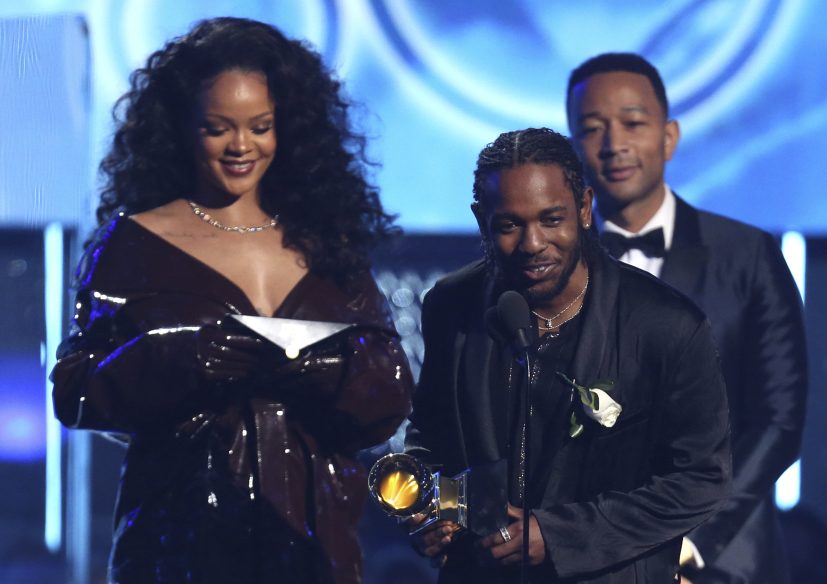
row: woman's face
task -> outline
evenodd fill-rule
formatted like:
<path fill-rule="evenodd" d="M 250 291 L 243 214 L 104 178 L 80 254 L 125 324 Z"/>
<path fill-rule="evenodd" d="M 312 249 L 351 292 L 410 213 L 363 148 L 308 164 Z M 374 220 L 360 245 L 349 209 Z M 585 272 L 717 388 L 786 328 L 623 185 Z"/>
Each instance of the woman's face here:
<path fill-rule="evenodd" d="M 258 196 L 261 181 L 276 152 L 277 140 L 275 125 L 275 105 L 269 93 L 265 77 L 262 73 L 228 69 L 216 76 L 211 83 L 198 97 L 196 154 L 198 173 L 198 188 L 201 194 L 218 191 L 221 195 L 235 197 Z"/>

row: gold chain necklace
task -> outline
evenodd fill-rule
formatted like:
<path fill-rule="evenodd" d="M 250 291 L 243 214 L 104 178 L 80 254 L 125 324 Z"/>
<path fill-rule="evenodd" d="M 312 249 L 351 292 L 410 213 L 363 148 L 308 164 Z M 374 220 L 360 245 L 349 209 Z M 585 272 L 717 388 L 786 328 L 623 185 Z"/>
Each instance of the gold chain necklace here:
<path fill-rule="evenodd" d="M 533 310 L 530 312 L 545 323 L 539 325 L 539 329 L 549 331 L 558 328 L 578 315 L 582 308 L 582 304 L 575 313 L 556 325 L 552 323 L 567 311 L 581 299 L 587 290 L 589 283 L 589 274 L 587 272 L 585 285 L 575 298 L 558 313 L 550 317 L 546 317 Z"/>
<path fill-rule="evenodd" d="M 278 223 L 278 215 L 273 216 L 266 224 L 258 226 L 231 226 L 225 225 L 214 218 L 195 203 L 191 201 L 187 201 L 195 215 L 199 218 L 213 227 L 227 232 L 248 233 L 253 233 L 276 227 Z"/>

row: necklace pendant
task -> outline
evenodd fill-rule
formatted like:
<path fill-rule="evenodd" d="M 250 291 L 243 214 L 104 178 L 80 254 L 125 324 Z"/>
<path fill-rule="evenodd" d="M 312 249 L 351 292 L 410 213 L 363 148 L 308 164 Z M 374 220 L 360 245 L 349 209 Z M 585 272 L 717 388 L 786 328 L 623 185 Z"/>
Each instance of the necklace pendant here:
<path fill-rule="evenodd" d="M 545 322 L 545 327 L 547 330 L 551 330 L 553 327 L 552 320 L 550 319 L 546 319 Z"/>

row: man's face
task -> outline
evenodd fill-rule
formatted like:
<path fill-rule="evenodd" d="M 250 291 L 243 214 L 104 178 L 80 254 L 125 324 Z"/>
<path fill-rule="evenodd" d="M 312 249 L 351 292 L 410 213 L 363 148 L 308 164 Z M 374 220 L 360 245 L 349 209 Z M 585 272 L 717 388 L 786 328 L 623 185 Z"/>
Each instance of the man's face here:
<path fill-rule="evenodd" d="M 530 163 L 493 173 L 490 177 L 486 197 L 486 214 L 475 206 L 475 213 L 483 236 L 488 239 L 494 260 L 507 285 L 523 293 L 533 306 L 541 306 L 555 297 L 565 289 L 580 258 L 580 228 L 591 222 L 591 189 L 586 190 L 583 207 L 578 211 L 573 194 L 560 167 L 554 164 L 536 164 Z"/>
<path fill-rule="evenodd" d="M 632 203 L 655 201 L 659 204 L 663 192 L 665 162 L 671 158 L 679 138 L 679 130 L 676 122 L 667 120 L 650 82 L 644 75 L 626 72 L 610 72 L 593 75 L 575 86 L 569 99 L 568 120 L 575 147 L 586 168 L 587 181 L 595 190 L 601 209 L 621 209 Z"/>

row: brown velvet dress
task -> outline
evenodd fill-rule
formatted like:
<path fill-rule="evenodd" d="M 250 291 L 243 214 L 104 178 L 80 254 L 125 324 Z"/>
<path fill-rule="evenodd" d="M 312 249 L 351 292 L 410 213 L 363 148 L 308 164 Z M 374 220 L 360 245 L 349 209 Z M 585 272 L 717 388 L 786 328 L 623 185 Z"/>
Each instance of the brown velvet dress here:
<path fill-rule="evenodd" d="M 344 358 L 344 367 L 327 374 L 279 376 L 278 367 L 266 377 L 220 386 L 202 379 L 195 364 L 194 337 L 198 326 L 219 321 L 229 313 L 256 314 L 247 296 L 229 279 L 123 215 L 100 230 L 81 263 L 75 315 L 70 336 L 61 345 L 53 375 L 55 412 L 64 425 L 124 435 L 128 444 L 115 518 L 115 539 L 109 568 L 112 582 L 360 582 L 361 557 L 355 528 L 366 493 L 365 472 L 354 456 L 357 450 L 386 440 L 409 412 L 412 379 L 385 303 L 368 272 L 345 287 L 309 272 L 296 286 L 273 316 L 356 324 L 327 352 Z"/>

